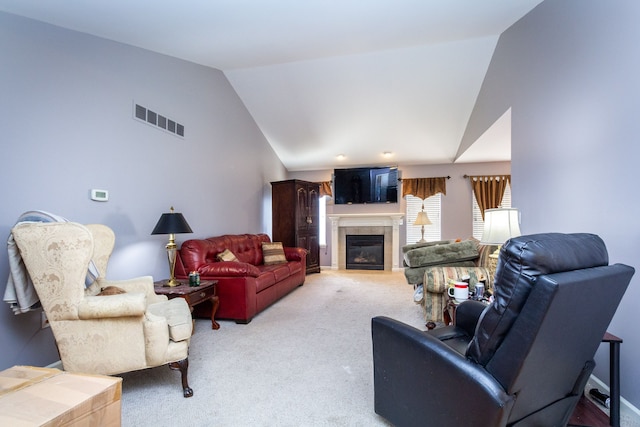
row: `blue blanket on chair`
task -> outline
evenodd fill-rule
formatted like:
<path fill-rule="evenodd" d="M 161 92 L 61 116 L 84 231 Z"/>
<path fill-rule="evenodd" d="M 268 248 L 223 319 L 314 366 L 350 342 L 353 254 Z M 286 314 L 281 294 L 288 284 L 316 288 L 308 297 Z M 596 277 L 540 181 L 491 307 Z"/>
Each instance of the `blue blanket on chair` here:
<path fill-rule="evenodd" d="M 9 304 L 15 315 L 34 310 L 40 307 L 39 299 L 22 259 L 12 234 L 10 234 L 7 242 L 9 265 L 9 275 L 4 296 L 4 301 Z M 68 220 L 60 216 L 43 211 L 28 211 L 22 214 L 18 219 L 16 224 L 24 222 L 68 222 Z M 88 286 L 98 277 L 98 272 L 93 262 L 91 262 L 88 269 L 87 279 L 85 284 Z"/>

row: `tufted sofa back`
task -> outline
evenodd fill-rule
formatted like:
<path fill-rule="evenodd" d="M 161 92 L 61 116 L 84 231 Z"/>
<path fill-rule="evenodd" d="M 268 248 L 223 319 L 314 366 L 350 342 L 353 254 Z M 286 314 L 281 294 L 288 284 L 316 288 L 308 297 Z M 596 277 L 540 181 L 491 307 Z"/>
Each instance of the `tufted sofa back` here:
<path fill-rule="evenodd" d="M 196 271 L 203 265 L 218 262 L 217 256 L 226 249 L 228 249 L 235 254 L 239 261 L 255 265 L 263 265 L 262 242 L 271 242 L 268 235 L 262 233 L 260 234 L 248 234 L 224 235 L 202 239 L 193 239 L 185 241 L 182 245 L 180 251 L 180 257 L 185 272 Z"/>

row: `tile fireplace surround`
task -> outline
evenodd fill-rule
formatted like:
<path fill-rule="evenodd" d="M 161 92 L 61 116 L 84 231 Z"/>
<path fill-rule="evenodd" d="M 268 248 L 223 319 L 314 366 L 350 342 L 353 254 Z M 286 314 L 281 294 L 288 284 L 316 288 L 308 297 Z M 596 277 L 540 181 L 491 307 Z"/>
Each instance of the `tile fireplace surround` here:
<path fill-rule="evenodd" d="M 398 213 L 373 213 L 369 214 L 328 214 L 327 216 L 331 222 L 331 269 L 336 270 L 346 269 L 346 235 L 385 235 L 384 266 L 384 271 L 401 271 L 399 251 L 400 250 L 399 237 L 399 226 L 402 225 L 404 214 Z"/>

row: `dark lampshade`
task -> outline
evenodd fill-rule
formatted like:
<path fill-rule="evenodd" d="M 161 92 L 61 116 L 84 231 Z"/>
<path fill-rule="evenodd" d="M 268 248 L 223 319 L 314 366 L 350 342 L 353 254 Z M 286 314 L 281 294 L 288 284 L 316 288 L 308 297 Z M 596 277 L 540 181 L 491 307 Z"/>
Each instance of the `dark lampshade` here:
<path fill-rule="evenodd" d="M 158 234 L 170 234 L 191 233 L 193 232 L 183 215 L 180 213 L 174 213 L 171 207 L 171 212 L 162 214 L 151 234 L 153 235 Z"/>

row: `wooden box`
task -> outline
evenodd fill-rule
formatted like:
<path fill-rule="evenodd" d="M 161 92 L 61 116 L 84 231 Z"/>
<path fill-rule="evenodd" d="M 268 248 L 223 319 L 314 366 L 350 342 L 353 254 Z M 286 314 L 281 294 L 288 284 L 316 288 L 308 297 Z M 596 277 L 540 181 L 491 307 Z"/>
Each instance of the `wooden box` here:
<path fill-rule="evenodd" d="M 117 377 L 68 373 L 57 369 L 22 366 L 15 366 L 0 372 L 0 425 L 13 426 L 88 426 L 121 426 L 121 393 L 122 379 Z"/>

